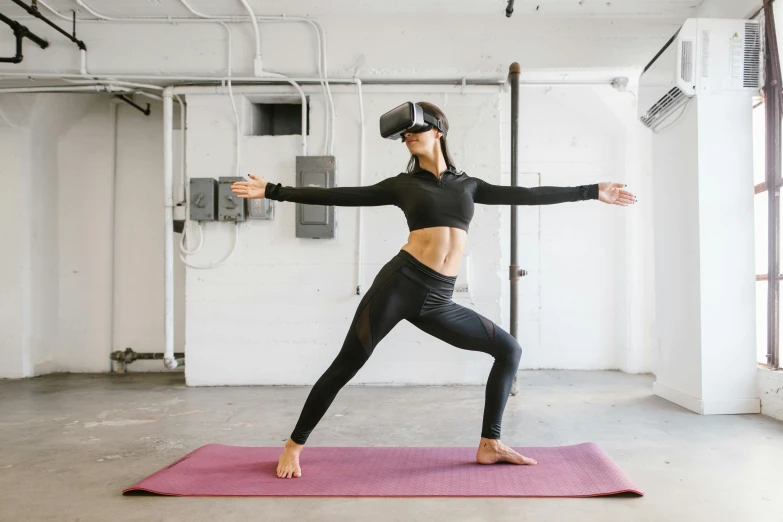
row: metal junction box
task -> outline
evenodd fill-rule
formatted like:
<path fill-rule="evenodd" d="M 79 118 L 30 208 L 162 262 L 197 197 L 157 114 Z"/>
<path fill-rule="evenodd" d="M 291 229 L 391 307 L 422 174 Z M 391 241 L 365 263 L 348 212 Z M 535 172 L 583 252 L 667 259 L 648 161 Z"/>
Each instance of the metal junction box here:
<path fill-rule="evenodd" d="M 229 222 L 244 222 L 247 217 L 247 199 L 239 198 L 231 191 L 231 185 L 237 181 L 247 181 L 241 177 L 220 177 L 218 185 L 218 220 Z"/>
<path fill-rule="evenodd" d="M 190 220 L 195 221 L 215 221 L 217 217 L 217 205 L 218 183 L 214 178 L 190 178 L 190 200 L 189 204 Z"/>
<path fill-rule="evenodd" d="M 297 203 L 296 214 L 296 237 L 320 239 L 325 238 L 334 238 L 335 221 L 334 216 L 334 205 L 313 205 Z M 335 158 L 331 156 L 296 156 L 296 179 L 297 187 L 312 187 L 333 188 L 335 179 Z"/>

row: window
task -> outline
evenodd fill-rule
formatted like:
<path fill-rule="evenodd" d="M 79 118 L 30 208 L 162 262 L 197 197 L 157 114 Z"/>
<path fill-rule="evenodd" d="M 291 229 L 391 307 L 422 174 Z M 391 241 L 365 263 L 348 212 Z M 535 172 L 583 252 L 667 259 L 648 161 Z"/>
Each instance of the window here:
<path fill-rule="evenodd" d="M 779 148 L 783 115 L 779 95 L 781 80 L 766 62 L 774 60 L 780 62 L 780 56 L 765 54 L 765 85 L 766 101 L 760 97 L 753 100 L 753 134 L 755 195 L 754 206 L 755 214 L 756 290 L 757 334 L 757 361 L 776 369 L 780 368 L 780 348 L 779 331 L 781 322 L 780 305 L 781 281 L 783 277 L 780 273 L 781 218 L 780 189 L 782 184 L 780 158 L 783 150 L 778 151 L 775 158 L 768 158 L 769 152 L 776 142 Z M 771 48 L 768 41 L 773 34 L 778 33 L 777 26 L 783 27 L 780 22 L 779 4 L 775 4 L 775 32 L 765 31 L 765 48 Z M 766 20 L 763 10 L 756 16 Z M 770 159 L 779 163 L 767 163 Z M 770 238 L 770 229 L 774 232 Z M 772 94 L 779 97 L 770 98 Z"/>

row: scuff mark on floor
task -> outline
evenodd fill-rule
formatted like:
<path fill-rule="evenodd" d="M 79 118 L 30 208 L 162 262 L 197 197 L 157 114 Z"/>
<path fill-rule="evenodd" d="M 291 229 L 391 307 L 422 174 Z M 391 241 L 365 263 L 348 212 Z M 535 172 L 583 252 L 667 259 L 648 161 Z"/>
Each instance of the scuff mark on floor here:
<path fill-rule="evenodd" d="M 207 410 L 194 410 L 192 411 L 185 412 L 179 413 L 169 414 L 170 417 L 174 417 L 188 415 L 192 414 L 197 413 L 205 412 Z"/>
<path fill-rule="evenodd" d="M 161 419 L 117 419 L 119 420 L 114 420 L 98 422 L 85 422 L 84 425 L 85 428 L 92 428 L 97 426 L 101 426 L 120 427 L 134 425 L 154 423 L 159 421 Z"/>

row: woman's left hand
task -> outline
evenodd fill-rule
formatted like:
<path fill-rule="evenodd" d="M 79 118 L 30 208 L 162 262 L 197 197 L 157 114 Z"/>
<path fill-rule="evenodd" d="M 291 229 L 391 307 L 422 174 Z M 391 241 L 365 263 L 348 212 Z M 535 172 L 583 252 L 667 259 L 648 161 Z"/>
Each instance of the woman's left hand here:
<path fill-rule="evenodd" d="M 599 201 L 609 204 L 614 204 L 622 206 L 627 206 L 636 202 L 636 197 L 631 192 L 622 189 L 627 185 L 621 183 L 603 182 L 598 184 L 599 190 Z"/>

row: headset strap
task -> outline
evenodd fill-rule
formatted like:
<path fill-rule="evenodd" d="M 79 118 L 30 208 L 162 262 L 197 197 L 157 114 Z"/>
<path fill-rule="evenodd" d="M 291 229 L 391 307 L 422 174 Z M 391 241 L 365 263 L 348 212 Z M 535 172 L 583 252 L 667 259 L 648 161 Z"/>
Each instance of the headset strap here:
<path fill-rule="evenodd" d="M 437 128 L 441 132 L 446 136 L 447 132 L 444 128 L 442 121 L 436 118 L 425 112 L 423 113 L 424 121 L 431 124 Z"/>

